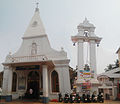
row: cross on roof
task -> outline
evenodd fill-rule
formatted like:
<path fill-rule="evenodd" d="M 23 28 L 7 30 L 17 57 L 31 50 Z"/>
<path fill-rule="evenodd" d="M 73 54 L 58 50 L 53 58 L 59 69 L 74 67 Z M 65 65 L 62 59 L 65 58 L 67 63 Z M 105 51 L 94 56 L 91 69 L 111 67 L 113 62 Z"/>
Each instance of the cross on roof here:
<path fill-rule="evenodd" d="M 39 3 L 37 1 L 36 5 L 38 9 L 38 7 Z"/>

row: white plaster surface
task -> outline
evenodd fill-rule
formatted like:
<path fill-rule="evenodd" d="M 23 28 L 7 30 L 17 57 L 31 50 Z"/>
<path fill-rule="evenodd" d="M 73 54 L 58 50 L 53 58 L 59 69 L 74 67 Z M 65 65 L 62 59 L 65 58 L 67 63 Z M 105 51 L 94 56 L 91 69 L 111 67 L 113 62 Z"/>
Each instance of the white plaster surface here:
<path fill-rule="evenodd" d="M 95 30 L 95 28 L 93 24 L 89 23 L 89 22 L 86 17 L 84 21 L 82 22 L 84 23 L 80 23 L 77 28 L 78 28 L 78 34 L 74 36 L 71 37 L 71 38 L 73 42 L 73 43 L 77 43 L 78 50 L 77 57 L 78 58 L 77 61 L 78 70 L 77 73 L 77 78 L 78 78 L 76 82 L 77 88 L 78 86 L 77 91 L 80 92 L 82 91 L 81 86 L 82 83 L 85 83 L 85 79 L 80 76 L 80 70 L 84 70 L 84 65 L 85 67 L 84 62 L 85 62 L 84 57 L 84 47 L 83 43 L 86 42 L 89 44 L 89 54 L 88 54 L 90 59 L 88 60 L 91 62 L 87 63 L 85 63 L 89 65 L 91 73 L 93 70 L 94 72 L 94 78 L 89 78 L 91 84 L 93 84 L 93 86 L 91 88 L 91 92 L 94 92 L 96 90 L 97 93 L 98 91 L 97 92 L 98 88 L 98 83 L 99 83 L 97 79 L 96 58 L 96 44 L 98 45 L 100 42 L 102 38 L 97 37 L 94 32 Z"/>
<path fill-rule="evenodd" d="M 67 53 L 62 49 L 59 51 L 52 49 L 49 42 L 46 32 L 40 17 L 39 14 L 39 10 L 37 7 L 33 17 L 32 18 L 28 27 L 24 34 L 22 43 L 19 49 L 16 53 L 7 55 L 6 59 L 4 63 L 6 65 L 15 63 L 34 62 L 48 61 L 51 60 L 55 66 L 55 68 L 53 69 L 57 70 L 59 78 L 60 90 L 60 91 L 62 94 L 66 92 L 70 92 L 71 88 L 70 89 L 70 84 L 69 67 L 69 61 L 70 61 L 67 57 Z M 44 65 L 43 67 L 43 93 L 45 97 L 49 96 L 50 98 L 53 97 L 53 98 L 56 97 L 57 93 L 53 94 L 50 90 L 51 84 L 49 79 L 48 81 L 48 76 L 50 79 L 51 75 L 48 75 L 47 69 Z M 6 90 L 11 91 L 12 81 L 11 83 L 12 77 L 12 73 L 10 67 L 9 69 L 9 66 L 7 70 L 4 70 L 4 74 L 3 85 L 4 90 Z M 25 91 L 18 91 L 18 89 L 16 93 L 12 93 L 13 97 L 13 99 L 16 99 L 15 95 L 19 96 L 20 95 L 25 93 Z M 21 77 L 24 73 L 20 73 Z M 27 75 L 26 77 L 26 82 L 27 80 Z M 18 77 L 20 77 L 19 74 Z M 9 81 L 8 79 L 9 77 Z M 8 88 L 9 86 L 9 90 Z"/>

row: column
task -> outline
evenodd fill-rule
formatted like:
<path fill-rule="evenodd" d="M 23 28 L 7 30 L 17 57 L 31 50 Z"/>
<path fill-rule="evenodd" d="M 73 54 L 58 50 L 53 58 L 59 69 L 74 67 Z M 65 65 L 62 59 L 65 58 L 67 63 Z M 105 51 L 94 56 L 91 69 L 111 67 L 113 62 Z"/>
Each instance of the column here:
<path fill-rule="evenodd" d="M 4 70 L 3 79 L 3 95 L 4 95 L 7 102 L 12 101 L 12 74 L 13 76 L 12 68 L 11 68 L 8 66 L 4 66 Z"/>
<path fill-rule="evenodd" d="M 48 73 L 47 66 L 45 65 L 43 65 L 43 70 L 42 68 L 43 76 L 43 103 L 48 103 L 49 102 L 48 91 Z"/>
<path fill-rule="evenodd" d="M 10 67 L 5 66 L 7 67 L 4 66 L 3 79 L 3 87 L 2 85 L 3 89 L 2 87 L 3 93 L 5 96 L 7 94 L 8 84 L 8 68 Z"/>
<path fill-rule="evenodd" d="M 60 68 L 62 68 L 62 76 L 63 77 L 62 80 L 63 78 L 62 83 L 64 86 L 63 87 L 64 93 L 71 93 L 70 82 L 69 68 L 68 66 L 64 66 Z M 61 78 L 60 77 L 60 79 L 61 79 Z"/>
<path fill-rule="evenodd" d="M 4 70 L 3 79 L 3 94 L 6 95 L 11 95 L 12 89 L 12 76 L 13 72 L 12 74 L 12 68 L 11 70 L 9 66 L 4 66 Z"/>
<path fill-rule="evenodd" d="M 9 74 L 8 77 L 8 94 L 11 95 L 12 93 L 12 85 L 13 73 L 12 69 L 10 67 L 8 74 Z"/>
<path fill-rule="evenodd" d="M 94 78 L 96 79 L 97 78 L 96 65 L 96 45 L 95 40 L 91 40 L 90 43 L 90 65 L 91 71 L 94 71 Z"/>
<path fill-rule="evenodd" d="M 84 66 L 83 52 L 83 40 L 79 40 L 78 42 L 78 46 L 77 59 L 77 63 L 78 69 L 77 74 L 78 80 L 81 80 L 82 78 L 80 75 L 80 70 L 84 70 L 83 66 Z"/>

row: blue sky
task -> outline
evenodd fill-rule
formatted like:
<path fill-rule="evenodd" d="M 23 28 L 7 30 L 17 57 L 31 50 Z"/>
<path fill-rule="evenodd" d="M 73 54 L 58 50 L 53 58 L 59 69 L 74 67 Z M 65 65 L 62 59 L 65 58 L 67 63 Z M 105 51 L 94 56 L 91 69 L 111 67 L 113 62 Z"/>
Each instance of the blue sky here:
<path fill-rule="evenodd" d="M 90 22 L 96 26 L 96 30 L 95 31 L 96 35 L 103 38 L 102 40 L 99 48 L 97 48 L 97 72 L 99 73 L 103 72 L 105 67 L 109 64 L 114 62 L 117 58 L 116 52 L 120 45 L 120 25 L 119 27 L 120 19 L 120 0 L 0 0 L 0 63 L 4 62 L 6 55 L 10 52 L 14 53 L 17 49 L 18 50 L 22 42 L 22 37 L 34 13 L 35 7 L 36 7 L 35 3 L 39 1 L 40 15 L 42 20 L 47 34 L 52 47 L 57 50 L 60 50 L 61 47 L 64 47 L 64 50 L 68 52 L 68 57 L 71 61 L 70 62 L 71 67 L 75 67 L 77 62 L 76 61 L 76 57 L 77 53 L 76 49 L 77 48 L 72 46 L 71 37 L 72 35 L 76 35 L 77 33 L 77 25 L 79 25 L 79 23 L 83 22 L 84 18 L 87 17 Z"/>

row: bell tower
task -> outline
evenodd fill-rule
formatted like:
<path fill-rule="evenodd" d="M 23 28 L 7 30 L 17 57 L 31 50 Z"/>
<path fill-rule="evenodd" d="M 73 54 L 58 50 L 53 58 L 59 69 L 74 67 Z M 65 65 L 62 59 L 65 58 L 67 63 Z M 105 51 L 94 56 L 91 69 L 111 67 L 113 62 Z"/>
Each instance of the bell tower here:
<path fill-rule="evenodd" d="M 77 75 L 77 81 L 76 79 L 77 91 L 80 92 L 84 92 L 89 89 L 87 89 L 83 88 L 83 85 L 87 87 L 87 84 L 91 84 L 90 85 L 89 91 L 92 92 L 93 92 L 98 89 L 93 87 L 97 86 L 95 85 L 98 84 L 96 68 L 96 44 L 98 47 L 102 38 L 99 37 L 95 35 L 94 30 L 95 32 L 95 26 L 88 21 L 86 17 L 85 20 L 77 26 L 78 32 L 78 34 L 74 36 L 71 37 L 71 39 L 73 43 L 73 45 L 77 44 L 77 68 L 78 66 Z M 85 48 L 84 43 L 86 42 L 89 46 L 89 64 L 84 64 L 84 46 Z"/>

